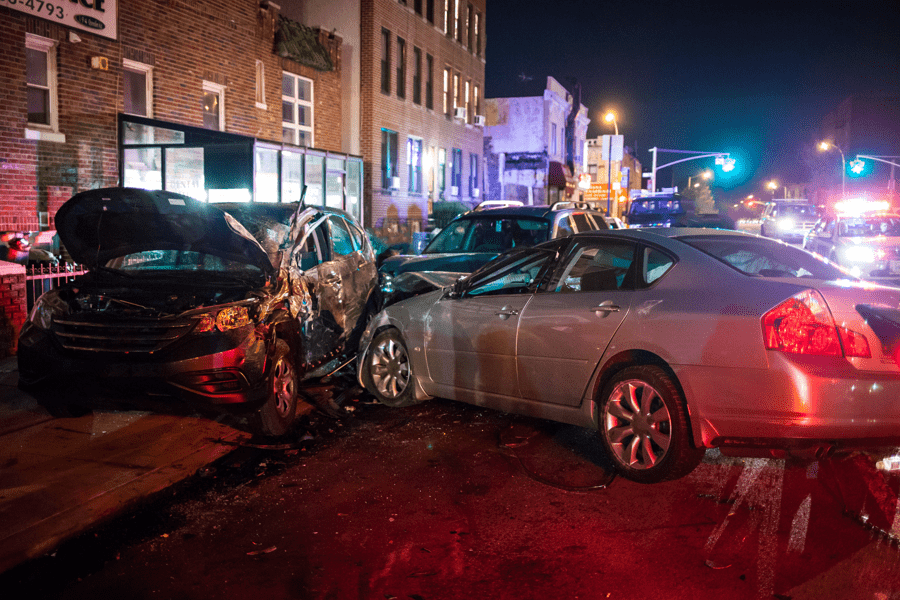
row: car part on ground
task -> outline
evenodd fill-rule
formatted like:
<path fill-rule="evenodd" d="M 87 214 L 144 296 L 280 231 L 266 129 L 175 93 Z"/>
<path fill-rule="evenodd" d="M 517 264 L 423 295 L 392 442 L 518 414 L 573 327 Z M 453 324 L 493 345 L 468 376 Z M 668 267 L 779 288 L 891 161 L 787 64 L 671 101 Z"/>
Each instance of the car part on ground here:
<path fill-rule="evenodd" d="M 822 457 L 837 452 L 900 445 L 900 350 L 900 289 L 869 284 L 799 248 L 743 232 L 697 228 L 643 228 L 582 234 L 508 252 L 452 285 L 389 306 L 366 328 L 358 361 L 360 382 L 383 401 L 409 391 L 416 401 L 436 396 L 599 430 L 619 474 L 637 481 L 654 482 L 683 476 L 694 467 L 705 449 L 718 447 L 725 455 Z M 409 382 L 401 388 L 376 388 L 373 371 L 386 361 L 373 359 L 373 340 L 391 339 L 407 350 Z"/>

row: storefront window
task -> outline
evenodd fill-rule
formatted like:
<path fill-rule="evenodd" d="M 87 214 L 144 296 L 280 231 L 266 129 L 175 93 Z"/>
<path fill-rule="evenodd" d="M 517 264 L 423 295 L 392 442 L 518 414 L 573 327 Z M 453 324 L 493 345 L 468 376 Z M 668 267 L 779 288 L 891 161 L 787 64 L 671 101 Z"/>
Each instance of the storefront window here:
<path fill-rule="evenodd" d="M 167 148 L 165 156 L 165 188 L 170 191 L 181 193 L 205 202 L 207 198 L 205 187 L 204 160 L 204 148 Z"/>
<path fill-rule="evenodd" d="M 346 202 L 345 210 L 361 222 L 362 220 L 361 208 L 362 182 L 362 165 L 359 160 L 349 159 L 347 163 Z"/>
<path fill-rule="evenodd" d="M 344 159 L 326 158 L 326 195 L 325 202 L 326 206 L 338 208 L 343 208 Z"/>
<path fill-rule="evenodd" d="M 262 203 L 278 202 L 279 199 L 278 194 L 278 150 L 258 147 L 255 150 L 254 201 Z"/>
<path fill-rule="evenodd" d="M 125 148 L 124 153 L 124 178 L 123 183 L 125 187 L 130 187 L 151 190 L 162 190 L 162 148 Z"/>
<path fill-rule="evenodd" d="M 322 156 L 306 155 L 305 166 L 305 182 L 307 186 L 305 201 L 306 205 L 324 205 L 324 159 Z"/>
<path fill-rule="evenodd" d="M 163 144 L 185 144 L 185 133 L 181 131 L 165 128 L 124 121 L 123 124 L 123 139 L 124 145 Z"/>
<path fill-rule="evenodd" d="M 303 155 L 298 153 L 286 151 L 282 153 L 282 202 L 300 202 L 303 188 Z"/>

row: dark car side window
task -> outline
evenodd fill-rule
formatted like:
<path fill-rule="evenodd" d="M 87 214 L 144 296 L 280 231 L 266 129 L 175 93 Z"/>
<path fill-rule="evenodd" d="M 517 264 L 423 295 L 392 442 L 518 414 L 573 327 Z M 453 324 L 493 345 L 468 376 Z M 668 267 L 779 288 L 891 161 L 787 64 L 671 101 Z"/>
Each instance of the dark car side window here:
<path fill-rule="evenodd" d="M 552 248 L 542 247 L 513 252 L 491 264 L 491 268 L 474 274 L 473 279 L 465 291 L 465 296 L 498 295 L 528 293 L 534 291 L 543 279 L 544 272 L 549 268 L 557 254 Z"/>
<path fill-rule="evenodd" d="M 351 255 L 355 250 L 353 242 L 350 233 L 347 228 L 342 219 L 333 217 L 329 219 L 331 227 L 332 241 L 332 247 L 334 254 L 341 256 Z"/>

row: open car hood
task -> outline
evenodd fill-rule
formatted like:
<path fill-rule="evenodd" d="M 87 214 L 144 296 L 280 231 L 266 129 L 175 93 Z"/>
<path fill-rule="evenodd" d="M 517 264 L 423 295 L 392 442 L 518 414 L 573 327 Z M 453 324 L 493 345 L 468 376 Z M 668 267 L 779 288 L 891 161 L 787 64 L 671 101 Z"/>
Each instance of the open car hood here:
<path fill-rule="evenodd" d="M 166 191 L 152 191 L 128 188 L 105 188 L 82 192 L 73 196 L 56 213 L 56 224 L 61 241 L 74 260 L 90 268 L 104 264 L 111 259 L 137 252 L 155 250 L 191 250 L 259 267 L 266 273 L 272 273 L 275 269 L 261 245 L 238 221 L 218 208 L 184 195 Z"/>

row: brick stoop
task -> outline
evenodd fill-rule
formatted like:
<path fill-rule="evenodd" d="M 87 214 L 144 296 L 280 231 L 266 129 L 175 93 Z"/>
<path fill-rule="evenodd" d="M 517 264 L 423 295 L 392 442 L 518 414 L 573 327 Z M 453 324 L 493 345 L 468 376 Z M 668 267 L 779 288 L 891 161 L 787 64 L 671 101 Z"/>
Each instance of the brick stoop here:
<path fill-rule="evenodd" d="M 27 317 L 25 267 L 14 263 L 0 261 L 0 358 L 10 357 L 16 353 L 18 334 Z"/>

